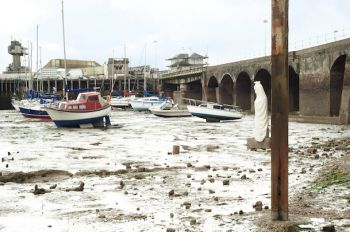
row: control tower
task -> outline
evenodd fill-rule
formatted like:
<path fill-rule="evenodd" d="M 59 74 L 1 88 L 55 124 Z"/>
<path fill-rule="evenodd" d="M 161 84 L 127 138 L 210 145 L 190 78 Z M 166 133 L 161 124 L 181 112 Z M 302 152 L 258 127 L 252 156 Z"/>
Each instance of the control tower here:
<path fill-rule="evenodd" d="M 19 41 L 13 40 L 15 41 L 11 41 L 11 43 L 8 47 L 8 53 L 13 56 L 13 62 L 6 68 L 6 72 L 9 73 L 15 72 L 18 73 L 25 72 L 25 67 L 21 66 L 21 56 L 26 55 L 27 55 L 27 48 L 23 47 L 21 43 Z"/>

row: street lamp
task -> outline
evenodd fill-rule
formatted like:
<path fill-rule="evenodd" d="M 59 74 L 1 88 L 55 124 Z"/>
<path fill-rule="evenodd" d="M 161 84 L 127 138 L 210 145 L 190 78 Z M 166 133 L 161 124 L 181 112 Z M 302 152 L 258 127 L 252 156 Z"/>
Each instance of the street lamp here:
<path fill-rule="evenodd" d="M 266 55 L 266 28 L 268 21 L 267 19 L 264 19 L 263 22 L 265 25 L 265 34 L 264 38 L 265 42 L 264 45 L 265 43 L 265 57 Z"/>
<path fill-rule="evenodd" d="M 335 30 L 334 30 L 334 41 L 336 41 L 336 33 L 339 31 Z"/>

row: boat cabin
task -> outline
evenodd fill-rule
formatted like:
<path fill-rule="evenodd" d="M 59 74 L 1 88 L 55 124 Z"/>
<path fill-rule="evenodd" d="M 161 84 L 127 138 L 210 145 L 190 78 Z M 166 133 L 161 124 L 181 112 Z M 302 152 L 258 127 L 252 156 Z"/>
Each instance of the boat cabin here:
<path fill-rule="evenodd" d="M 108 105 L 108 102 L 104 99 L 101 96 L 99 92 L 85 92 L 83 93 L 79 93 L 76 100 L 65 102 L 61 102 L 58 107 L 60 110 L 77 111 L 85 111 L 94 110 L 102 108 L 107 105 Z"/>

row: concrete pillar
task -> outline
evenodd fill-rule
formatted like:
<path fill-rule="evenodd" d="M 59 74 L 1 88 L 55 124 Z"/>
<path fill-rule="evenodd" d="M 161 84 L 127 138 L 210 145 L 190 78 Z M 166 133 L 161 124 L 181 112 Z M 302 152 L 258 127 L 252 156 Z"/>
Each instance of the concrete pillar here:
<path fill-rule="evenodd" d="M 215 90 L 215 94 L 216 100 L 218 103 L 222 103 L 222 97 L 220 93 L 220 87 L 216 87 Z"/>
<path fill-rule="evenodd" d="M 343 86 L 341 103 L 340 110 L 339 119 L 340 123 L 345 124 L 349 124 L 350 122 L 350 58 L 345 64 L 344 77 Z"/>
<path fill-rule="evenodd" d="M 181 83 L 180 86 L 180 91 L 185 91 L 183 92 L 187 91 L 188 87 L 186 86 L 189 86 L 185 83 Z"/>
<path fill-rule="evenodd" d="M 201 80 L 202 88 L 202 101 L 207 101 L 208 99 L 208 86 L 206 84 L 206 79 L 205 77 Z"/>
<path fill-rule="evenodd" d="M 80 90 L 81 86 L 81 81 L 82 80 L 78 79 L 78 87 Z"/>

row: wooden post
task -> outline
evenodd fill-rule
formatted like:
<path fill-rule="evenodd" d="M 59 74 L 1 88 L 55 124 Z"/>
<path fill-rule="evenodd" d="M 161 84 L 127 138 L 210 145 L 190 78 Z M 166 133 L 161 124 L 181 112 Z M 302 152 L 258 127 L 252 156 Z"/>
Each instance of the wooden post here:
<path fill-rule="evenodd" d="M 288 99 L 289 95 L 288 82 L 288 0 L 272 0 L 272 43 L 271 58 L 272 64 L 271 68 L 272 80 L 272 101 L 271 124 L 271 214 L 272 220 L 288 220 L 288 112 L 289 108 Z"/>

